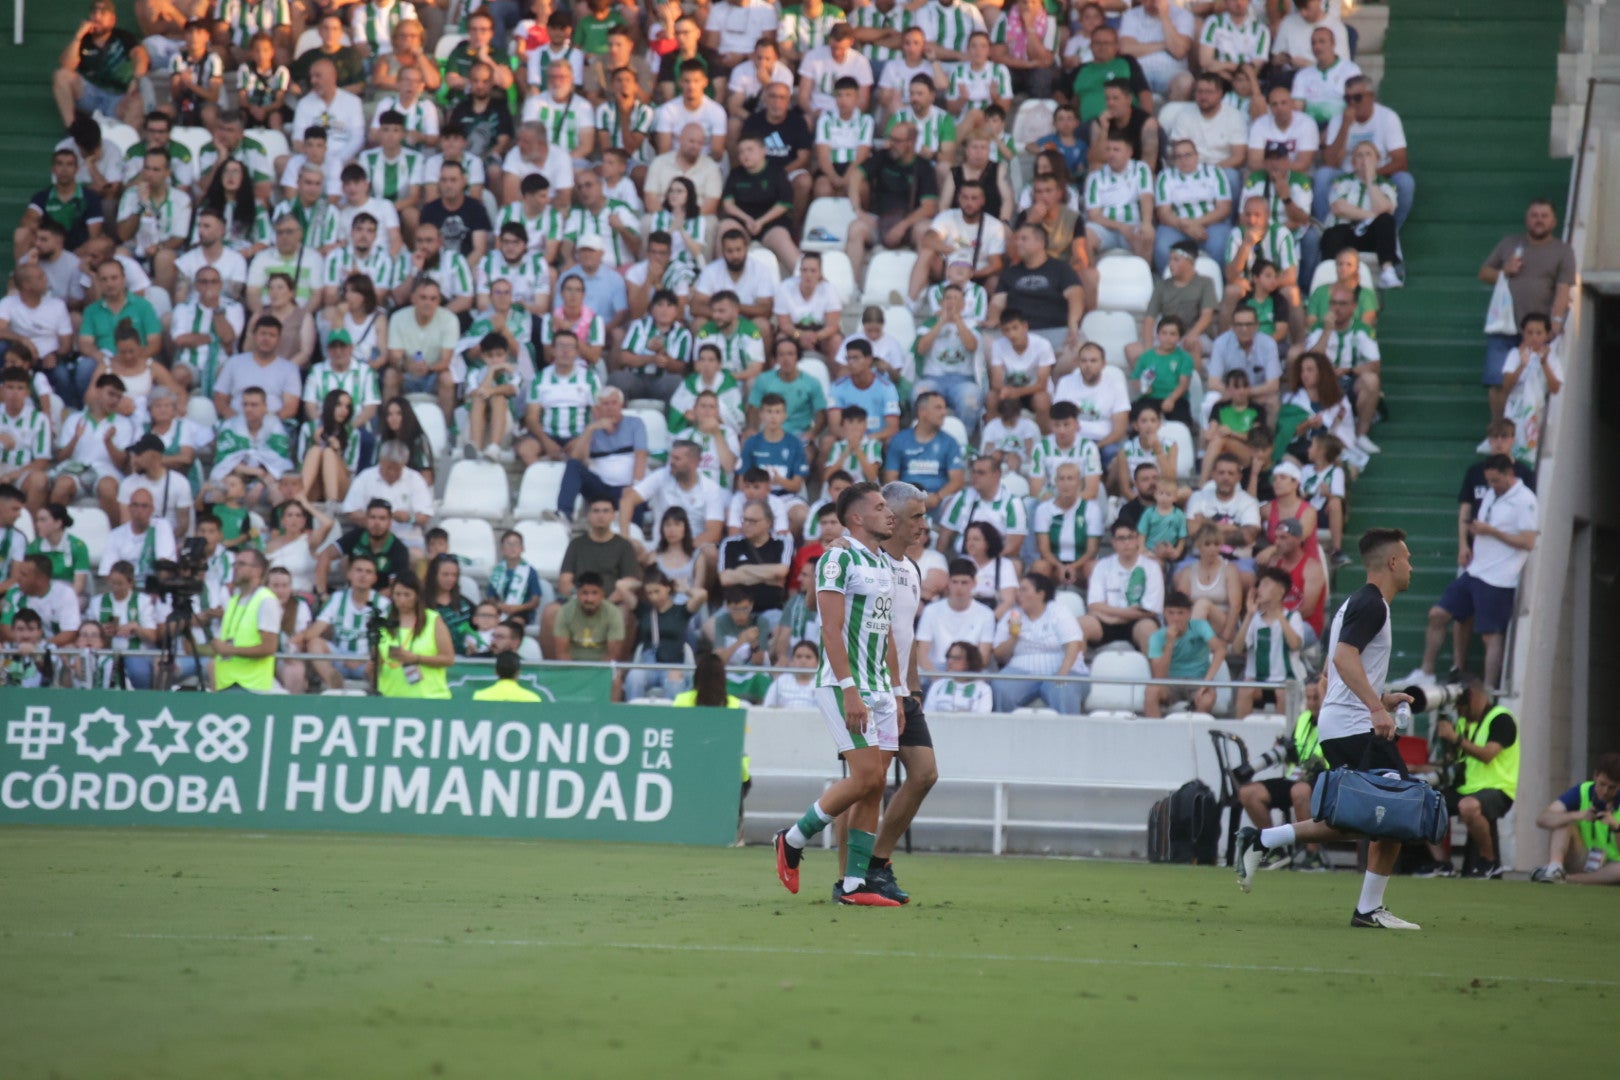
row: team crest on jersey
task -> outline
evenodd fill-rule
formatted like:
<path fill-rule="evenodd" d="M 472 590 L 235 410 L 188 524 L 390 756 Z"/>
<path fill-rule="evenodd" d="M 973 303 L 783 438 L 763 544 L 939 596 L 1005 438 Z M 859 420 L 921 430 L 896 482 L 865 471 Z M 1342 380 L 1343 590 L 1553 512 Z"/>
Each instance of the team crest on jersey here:
<path fill-rule="evenodd" d="M 828 584 L 834 584 L 838 581 L 839 575 L 839 567 L 836 560 L 828 560 L 824 568 L 823 575 L 823 580 Z"/>

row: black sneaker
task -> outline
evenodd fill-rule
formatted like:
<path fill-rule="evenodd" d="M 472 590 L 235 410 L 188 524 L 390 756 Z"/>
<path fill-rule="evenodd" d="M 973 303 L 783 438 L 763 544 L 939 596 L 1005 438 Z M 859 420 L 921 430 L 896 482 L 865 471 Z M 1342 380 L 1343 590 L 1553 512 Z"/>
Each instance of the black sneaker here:
<path fill-rule="evenodd" d="M 849 892 L 842 888 L 841 882 L 835 885 L 834 896 L 835 903 L 846 906 L 892 907 L 901 906 L 901 902 L 884 895 L 874 889 L 871 882 L 867 880 Z"/>
<path fill-rule="evenodd" d="M 898 886 L 891 863 L 886 862 L 880 867 L 874 866 L 868 869 L 867 886 L 880 894 L 896 901 L 902 905 L 909 903 L 910 896 Z"/>
<path fill-rule="evenodd" d="M 1478 861 L 1466 871 L 1463 876 L 1470 879 L 1484 879 L 1488 880 L 1501 879 L 1505 872 L 1498 861 Z"/>
<path fill-rule="evenodd" d="M 1433 860 L 1420 866 L 1412 872 L 1411 876 L 1419 878 L 1448 878 L 1457 876 L 1457 872 L 1454 866 L 1448 861 Z"/>

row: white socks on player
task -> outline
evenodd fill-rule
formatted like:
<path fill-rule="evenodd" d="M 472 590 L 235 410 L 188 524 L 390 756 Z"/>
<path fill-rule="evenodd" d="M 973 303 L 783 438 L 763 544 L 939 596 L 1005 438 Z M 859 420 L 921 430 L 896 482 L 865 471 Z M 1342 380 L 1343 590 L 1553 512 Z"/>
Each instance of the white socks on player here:
<path fill-rule="evenodd" d="M 1262 846 L 1268 849 L 1291 846 L 1295 841 L 1295 827 L 1292 823 L 1267 828 L 1261 831 L 1260 838 Z"/>
<path fill-rule="evenodd" d="M 1389 880 L 1388 876 L 1379 875 L 1369 871 L 1365 875 L 1356 911 L 1363 914 L 1370 913 L 1383 906 L 1384 893 Z"/>

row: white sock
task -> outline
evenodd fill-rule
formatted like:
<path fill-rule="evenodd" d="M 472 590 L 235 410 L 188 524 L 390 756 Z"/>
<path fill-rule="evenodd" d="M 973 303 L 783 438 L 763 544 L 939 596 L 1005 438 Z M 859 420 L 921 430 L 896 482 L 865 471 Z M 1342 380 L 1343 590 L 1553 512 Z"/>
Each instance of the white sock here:
<path fill-rule="evenodd" d="M 1357 909 L 1358 913 L 1370 913 L 1383 906 L 1383 900 L 1386 887 L 1390 877 L 1381 875 L 1369 871 L 1365 874 Z"/>
<path fill-rule="evenodd" d="M 854 891 L 865 883 L 865 876 L 850 876 L 846 875 L 843 879 L 842 890 L 846 893 Z"/>
<path fill-rule="evenodd" d="M 1261 831 L 1260 838 L 1262 846 L 1266 848 L 1283 847 L 1291 845 L 1295 842 L 1295 827 L 1292 823 L 1267 828 Z"/>
<path fill-rule="evenodd" d="M 798 849 L 802 849 L 807 846 L 808 840 L 795 822 L 788 830 L 785 837 L 785 841 L 788 845 Z"/>
<path fill-rule="evenodd" d="M 833 815 L 828 814 L 821 806 L 818 800 L 812 804 L 812 809 L 824 824 L 828 824 L 832 823 L 834 819 Z"/>

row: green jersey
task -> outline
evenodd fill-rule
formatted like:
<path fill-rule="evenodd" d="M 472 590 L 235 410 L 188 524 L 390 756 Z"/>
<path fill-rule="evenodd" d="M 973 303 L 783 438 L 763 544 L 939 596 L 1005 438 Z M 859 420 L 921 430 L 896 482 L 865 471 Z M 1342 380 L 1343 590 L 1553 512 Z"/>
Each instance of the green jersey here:
<path fill-rule="evenodd" d="M 639 233 L 640 226 L 639 219 L 630 206 L 617 200 L 607 199 L 600 211 L 592 211 L 582 205 L 571 206 L 564 220 L 564 234 L 566 239 L 577 242 L 583 235 L 597 234 L 607 246 L 604 264 L 615 268 L 628 265 L 636 260 L 623 238 L 613 227 L 615 220 Z"/>
<path fill-rule="evenodd" d="M 817 593 L 840 593 L 846 599 L 843 626 L 822 625 L 823 651 L 815 682 L 818 687 L 837 687 L 839 681 L 828 660 L 825 645 L 830 635 L 840 635 L 848 655 L 850 675 L 862 694 L 881 694 L 893 692 L 888 660 L 894 587 L 892 568 L 884 554 L 872 551 L 850 536 L 848 550 L 830 549 L 818 559 L 815 571 Z"/>
<path fill-rule="evenodd" d="M 903 122 L 912 124 L 917 128 L 916 150 L 938 153 L 944 144 L 956 141 L 957 133 L 954 119 L 944 110 L 937 107 L 931 108 L 927 118 L 919 118 L 908 105 L 902 107 L 893 114 L 885 128 L 886 135 L 898 124 Z"/>
<path fill-rule="evenodd" d="M 1168 353 L 1162 353 L 1156 347 L 1141 354 L 1131 373 L 1132 377 L 1139 381 L 1142 396 L 1161 401 L 1177 390 L 1181 378 L 1191 378 L 1195 368 L 1193 358 L 1179 345 Z"/>
<path fill-rule="evenodd" d="M 341 285 L 351 273 L 362 273 L 369 277 L 379 292 L 393 288 L 405 281 L 411 274 L 410 254 L 402 250 L 398 256 L 390 255 L 385 242 L 375 243 L 369 254 L 361 255 L 350 244 L 334 249 L 324 261 L 323 281 L 330 284 Z"/>
<path fill-rule="evenodd" d="M 25 400 L 19 414 L 13 417 L 5 408 L 0 408 L 0 435 L 9 436 L 12 441 L 10 449 L 0 442 L 0 467 L 8 470 L 23 467 L 39 459 L 50 460 L 52 445 L 51 427 L 47 416 Z"/>
<path fill-rule="evenodd" d="M 569 374 L 559 375 L 554 365 L 548 365 L 532 381 L 527 399 L 530 405 L 539 405 L 541 428 L 553 439 L 565 441 L 578 436 L 591 421 L 591 413 L 600 385 L 592 369 L 581 360 L 576 360 Z"/>
<path fill-rule="evenodd" d="M 801 56 L 811 49 L 827 43 L 827 36 L 834 25 L 847 21 L 843 11 L 829 4 L 823 4 L 822 13 L 814 16 L 808 14 L 803 6 L 792 6 L 783 10 L 777 33 L 778 41 L 795 49 Z"/>
<path fill-rule="evenodd" d="M 310 371 L 304 385 L 303 400 L 319 407 L 332 391 L 342 390 L 351 397 L 353 414 L 365 407 L 380 404 L 378 375 L 372 368 L 351 360 L 349 367 L 341 372 L 334 370 L 330 362 L 317 363 Z"/>
<path fill-rule="evenodd" d="M 273 222 L 285 215 L 290 215 L 298 221 L 304 232 L 304 244 L 311 248 L 323 248 L 337 242 L 340 212 L 325 199 L 319 199 L 313 206 L 305 207 L 297 198 L 284 200 L 275 207 L 270 216 Z"/>
<path fill-rule="evenodd" d="M 712 320 L 704 323 L 697 331 L 696 347 L 701 348 L 705 344 L 713 344 L 719 348 L 722 356 L 722 370 L 736 375 L 751 366 L 764 363 L 763 340 L 757 325 L 747 318 L 739 318 L 731 332 L 724 332 Z"/>
<path fill-rule="evenodd" d="M 648 315 L 636 320 L 627 328 L 620 352 L 629 356 L 653 356 L 662 354 L 689 364 L 693 355 L 694 338 L 690 330 L 680 322 L 673 322 L 668 329 L 659 329 L 652 316 Z M 661 372 L 655 364 L 645 364 L 640 369 L 645 375 L 655 375 Z"/>
<path fill-rule="evenodd" d="M 366 171 L 372 193 L 378 197 L 390 201 L 397 200 L 422 182 L 424 156 L 413 149 L 402 148 L 397 157 L 389 158 L 381 147 L 375 147 L 361 152 L 356 162 Z"/>
<path fill-rule="evenodd" d="M 531 217 L 525 214 L 521 201 L 502 207 L 495 223 L 494 233 L 498 236 L 502 226 L 514 222 L 523 225 L 527 234 L 526 238 L 529 252 L 543 254 L 546 241 L 561 241 L 565 235 L 564 217 L 555 207 L 547 207 L 538 215 Z"/>
<path fill-rule="evenodd" d="M 44 554 L 50 559 L 52 566 L 52 580 L 65 582 L 71 585 L 77 573 L 90 574 L 91 568 L 88 548 L 83 540 L 67 533 L 59 544 L 53 545 L 37 538 L 27 545 L 27 554 Z"/>
<path fill-rule="evenodd" d="M 1036 535 L 1045 535 L 1048 539 L 1053 557 L 1064 563 L 1072 563 L 1086 556 L 1089 541 L 1094 538 L 1100 539 L 1105 533 L 1102 501 L 1077 499 L 1074 505 L 1067 508 L 1060 507 L 1055 500 L 1043 501 L 1036 506 L 1033 525 Z"/>
<path fill-rule="evenodd" d="M 1079 466 L 1082 479 L 1102 474 L 1102 466 L 1100 452 L 1096 444 L 1088 439 L 1077 435 L 1074 442 L 1068 447 L 1059 446 L 1054 435 L 1047 435 L 1040 438 L 1032 448 L 1028 472 L 1031 477 L 1040 477 L 1049 486 L 1055 484 L 1057 471 L 1062 464 L 1073 462 Z"/>
<path fill-rule="evenodd" d="M 824 469 L 829 473 L 841 469 L 847 471 L 858 481 L 866 477 L 853 448 L 847 440 L 840 439 L 830 448 Z M 860 440 L 860 452 L 868 462 L 876 464 L 881 468 L 884 455 L 883 445 L 877 440 L 868 438 Z"/>

